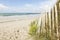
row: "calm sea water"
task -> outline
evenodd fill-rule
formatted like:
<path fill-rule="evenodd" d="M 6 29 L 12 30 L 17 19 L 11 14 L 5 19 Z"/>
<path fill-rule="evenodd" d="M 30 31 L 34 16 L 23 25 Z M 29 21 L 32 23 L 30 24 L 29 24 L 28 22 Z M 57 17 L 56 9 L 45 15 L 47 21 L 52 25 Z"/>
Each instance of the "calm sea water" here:
<path fill-rule="evenodd" d="M 12 16 L 19 15 L 17 16 L 22 15 L 39 15 L 41 13 L 0 13 L 0 16 Z"/>
<path fill-rule="evenodd" d="M 12 20 L 19 20 L 17 19 L 22 20 L 26 20 L 30 19 L 28 20 L 36 19 L 40 18 L 40 13 L 0 13 L 0 20 L 4 21 L 9 20 L 9 21 Z"/>

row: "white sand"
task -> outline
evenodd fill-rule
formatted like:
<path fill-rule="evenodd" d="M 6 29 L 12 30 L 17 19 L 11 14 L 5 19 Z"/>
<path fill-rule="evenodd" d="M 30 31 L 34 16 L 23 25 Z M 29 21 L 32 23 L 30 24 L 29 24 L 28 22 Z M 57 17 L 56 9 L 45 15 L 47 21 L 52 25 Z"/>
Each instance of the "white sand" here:
<path fill-rule="evenodd" d="M 0 40 L 28 40 L 25 38 L 28 38 L 28 35 L 29 25 L 31 22 L 32 21 L 36 19 L 38 19 L 39 16 L 17 16 L 5 17 L 0 16 Z"/>

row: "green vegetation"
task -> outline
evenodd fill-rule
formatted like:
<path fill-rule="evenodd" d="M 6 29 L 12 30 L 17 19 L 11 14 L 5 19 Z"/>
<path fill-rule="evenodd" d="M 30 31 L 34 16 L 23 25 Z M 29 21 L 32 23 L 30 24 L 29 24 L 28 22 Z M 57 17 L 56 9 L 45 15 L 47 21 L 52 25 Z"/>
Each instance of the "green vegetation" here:
<path fill-rule="evenodd" d="M 36 33 L 38 29 L 37 23 L 38 25 L 37 21 L 34 21 L 30 24 L 29 35 L 33 36 L 31 35 L 36 35 Z"/>
<path fill-rule="evenodd" d="M 47 30 L 45 33 L 44 31 L 41 27 L 42 27 L 42 22 L 40 27 L 41 29 L 39 32 L 37 32 L 39 28 L 38 27 L 38 21 L 36 20 L 32 22 L 31 22 L 29 30 L 29 35 L 31 36 L 32 40 L 50 40 L 50 38 L 49 31 L 47 34 Z M 45 30 L 47 29 L 45 28 L 44 28 Z M 42 30 L 42 33 L 41 31 Z"/>

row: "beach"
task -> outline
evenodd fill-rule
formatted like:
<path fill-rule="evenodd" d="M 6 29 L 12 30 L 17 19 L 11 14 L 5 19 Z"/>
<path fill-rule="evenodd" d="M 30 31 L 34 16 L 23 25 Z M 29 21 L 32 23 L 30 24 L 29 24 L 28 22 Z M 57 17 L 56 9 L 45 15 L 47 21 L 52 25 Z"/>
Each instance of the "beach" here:
<path fill-rule="evenodd" d="M 39 19 L 39 15 L 33 15 L 35 16 L 31 15 L 24 15 L 22 16 L 7 16 L 3 17 L 5 16 L 0 16 L 0 40 L 24 40 L 28 39 L 29 35 L 28 36 L 29 27 L 30 23 L 35 20 L 38 19 Z"/>

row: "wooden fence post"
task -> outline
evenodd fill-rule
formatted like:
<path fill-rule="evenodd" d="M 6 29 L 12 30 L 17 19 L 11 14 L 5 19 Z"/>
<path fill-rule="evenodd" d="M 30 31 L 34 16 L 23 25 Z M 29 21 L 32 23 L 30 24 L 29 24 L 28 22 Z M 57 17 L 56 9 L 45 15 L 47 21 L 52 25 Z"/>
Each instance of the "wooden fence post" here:
<path fill-rule="evenodd" d="M 49 34 L 51 38 L 51 11 L 49 11 Z"/>
<path fill-rule="evenodd" d="M 58 15 L 57 9 L 57 5 L 55 5 L 55 12 L 56 24 L 56 33 L 57 39 L 55 40 L 59 40 L 59 36 L 58 29 L 58 17 L 57 13 Z"/>

